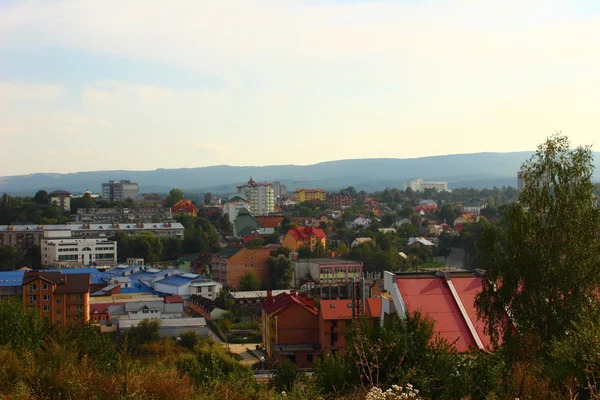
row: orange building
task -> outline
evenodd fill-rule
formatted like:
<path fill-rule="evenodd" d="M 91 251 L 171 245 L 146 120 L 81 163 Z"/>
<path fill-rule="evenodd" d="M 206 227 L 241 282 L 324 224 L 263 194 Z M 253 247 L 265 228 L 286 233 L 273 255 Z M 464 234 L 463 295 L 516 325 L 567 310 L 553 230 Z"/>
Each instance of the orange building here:
<path fill-rule="evenodd" d="M 319 319 L 319 342 L 323 353 L 338 353 L 343 356 L 346 342 L 345 338 L 346 332 L 351 327 L 353 309 L 351 300 L 321 300 L 320 304 Z M 381 313 L 381 298 L 367 298 L 365 305 L 364 316 L 369 319 L 374 320 L 379 320 Z M 362 314 L 361 302 L 358 302 L 359 310 L 354 310 L 355 313 Z"/>
<path fill-rule="evenodd" d="M 318 311 L 315 307 L 313 300 L 308 298 L 305 294 L 298 294 L 293 289 L 289 294 L 285 292 L 273 297 L 270 291 L 267 292 L 267 298 L 261 305 L 262 313 L 262 340 L 269 362 L 279 362 L 287 358 L 299 367 L 309 367 L 319 353 L 319 332 Z"/>
<path fill-rule="evenodd" d="M 172 207 L 171 210 L 173 214 L 183 214 L 193 216 L 197 216 L 198 211 L 198 207 L 193 204 L 191 200 L 181 200 Z"/>
<path fill-rule="evenodd" d="M 252 273 L 257 277 L 259 281 L 264 283 L 268 282 L 269 276 L 268 259 L 272 250 L 265 248 L 250 249 L 239 245 L 229 245 L 212 256 L 211 261 L 211 268 L 212 278 L 216 281 L 232 289 L 236 289 L 239 285 L 239 283 L 246 273 Z"/>
<path fill-rule="evenodd" d="M 326 233 L 321 229 L 308 226 L 298 226 L 290 229 L 285 235 L 282 242 L 283 246 L 292 250 L 293 251 L 297 251 L 302 246 L 308 247 L 312 251 L 319 242 L 326 248 Z"/>
<path fill-rule="evenodd" d="M 67 325 L 80 321 L 85 322 L 89 321 L 90 312 L 89 298 L 91 279 L 90 274 L 63 274 L 56 272 L 27 271 L 23 277 L 22 294 L 23 301 L 26 306 L 38 309 L 41 318 L 49 318 L 51 322 L 60 325 Z"/>

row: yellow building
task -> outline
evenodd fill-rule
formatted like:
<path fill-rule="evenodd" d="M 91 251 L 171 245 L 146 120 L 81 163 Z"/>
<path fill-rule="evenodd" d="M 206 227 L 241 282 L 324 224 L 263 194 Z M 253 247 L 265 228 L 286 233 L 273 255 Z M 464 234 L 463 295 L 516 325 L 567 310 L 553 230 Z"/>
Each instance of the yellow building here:
<path fill-rule="evenodd" d="M 325 190 L 321 189 L 297 189 L 294 193 L 297 203 L 301 202 L 310 201 L 316 200 L 324 202 L 326 198 L 326 194 Z"/>

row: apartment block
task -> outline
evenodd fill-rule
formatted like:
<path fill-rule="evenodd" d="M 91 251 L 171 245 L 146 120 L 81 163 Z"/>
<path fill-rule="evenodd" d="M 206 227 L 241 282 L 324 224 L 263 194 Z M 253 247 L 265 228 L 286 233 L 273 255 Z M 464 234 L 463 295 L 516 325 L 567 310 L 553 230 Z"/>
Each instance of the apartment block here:
<path fill-rule="evenodd" d="M 253 215 L 268 215 L 274 211 L 275 201 L 275 190 L 272 184 L 266 183 L 257 183 L 251 178 L 246 185 L 237 186 L 237 194 L 242 196 L 250 202 L 251 210 Z"/>
<path fill-rule="evenodd" d="M 124 201 L 128 199 L 136 200 L 139 195 L 139 185 L 128 180 L 122 180 L 118 181 L 112 180 L 107 183 L 102 183 L 102 199 L 112 201 Z"/>

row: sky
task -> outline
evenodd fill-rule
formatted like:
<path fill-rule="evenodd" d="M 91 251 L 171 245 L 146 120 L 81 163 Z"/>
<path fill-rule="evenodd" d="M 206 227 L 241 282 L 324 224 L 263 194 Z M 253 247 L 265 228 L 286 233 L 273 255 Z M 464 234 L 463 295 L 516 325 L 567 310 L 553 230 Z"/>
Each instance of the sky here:
<path fill-rule="evenodd" d="M 598 143 L 600 124 L 600 1 L 579 0 L 395 0 L 391 1 L 329 0 L 27 0 L 0 0 L 0 176 L 35 173 L 125 169 L 138 170 L 224 165 L 310 164 L 329 160 L 382 157 L 407 158 L 459 153 L 533 150 L 556 130 L 560 130 L 576 145 Z"/>

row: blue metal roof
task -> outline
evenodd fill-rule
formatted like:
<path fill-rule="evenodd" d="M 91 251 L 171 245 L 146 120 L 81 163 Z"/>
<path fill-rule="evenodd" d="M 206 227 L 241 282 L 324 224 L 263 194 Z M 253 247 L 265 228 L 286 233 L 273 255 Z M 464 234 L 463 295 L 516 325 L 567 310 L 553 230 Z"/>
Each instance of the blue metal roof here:
<path fill-rule="evenodd" d="M 91 277 L 91 284 L 101 284 L 105 283 L 110 279 L 111 275 L 106 272 L 98 270 L 94 268 L 71 268 L 67 269 L 58 269 L 44 270 L 50 272 L 60 272 L 65 275 L 72 274 L 84 274 L 89 273 Z"/>
<path fill-rule="evenodd" d="M 0 273 L 0 286 L 22 286 L 22 283 L 25 271 L 4 271 Z"/>
<path fill-rule="evenodd" d="M 155 283 L 160 284 L 162 284 L 171 286 L 175 286 L 177 287 L 185 285 L 197 279 L 191 278 L 187 278 L 182 276 L 174 275 L 158 281 Z"/>

